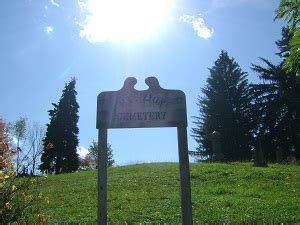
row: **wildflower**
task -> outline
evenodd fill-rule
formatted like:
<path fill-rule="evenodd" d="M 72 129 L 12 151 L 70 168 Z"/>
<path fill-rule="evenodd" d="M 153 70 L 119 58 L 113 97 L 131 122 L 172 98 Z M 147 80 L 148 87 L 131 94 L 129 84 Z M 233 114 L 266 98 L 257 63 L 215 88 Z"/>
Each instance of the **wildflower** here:
<path fill-rule="evenodd" d="M 4 173 L 2 172 L 4 171 L 0 171 L 0 180 L 6 179 L 10 178 L 8 177 L 10 176 Z"/>
<path fill-rule="evenodd" d="M 50 202 L 48 197 L 45 197 L 45 200 L 48 205 Z"/>
<path fill-rule="evenodd" d="M 11 171 L 11 172 L 8 173 L 8 176 L 13 177 L 15 176 L 15 173 Z"/>
<path fill-rule="evenodd" d="M 12 205 L 8 202 L 6 203 L 5 204 L 5 208 L 7 209 L 11 209 L 12 207 Z"/>
<path fill-rule="evenodd" d="M 42 199 L 43 197 L 42 193 L 39 193 L 38 195 L 38 199 Z"/>
<path fill-rule="evenodd" d="M 38 214 L 37 217 L 37 223 L 38 225 L 42 225 L 46 224 L 46 219 L 44 215 L 42 214 Z"/>
<path fill-rule="evenodd" d="M 29 194 L 25 195 L 27 194 L 25 194 L 24 198 L 26 202 L 29 202 L 33 200 L 33 196 Z"/>
<path fill-rule="evenodd" d="M 14 185 L 12 185 L 12 191 L 16 191 L 17 189 L 18 188 Z"/>

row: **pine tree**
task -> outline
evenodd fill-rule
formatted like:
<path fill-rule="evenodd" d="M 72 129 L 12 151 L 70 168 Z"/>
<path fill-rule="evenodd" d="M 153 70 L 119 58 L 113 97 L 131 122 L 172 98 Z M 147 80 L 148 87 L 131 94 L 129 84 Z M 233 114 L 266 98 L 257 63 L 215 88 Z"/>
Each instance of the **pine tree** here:
<path fill-rule="evenodd" d="M 66 84 L 61 97 L 58 104 L 53 104 L 54 108 L 51 110 L 49 110 L 50 122 L 47 126 L 46 136 L 44 140 L 44 148 L 41 160 L 40 170 L 43 172 L 47 172 L 50 173 L 54 172 L 58 174 L 62 172 L 72 172 L 77 170 L 79 166 L 79 160 L 77 152 L 77 147 L 79 142 L 78 137 L 79 130 L 77 124 L 79 117 L 77 114 L 78 112 L 79 106 L 76 100 L 77 93 L 75 89 L 76 81 L 73 77 L 70 82 Z"/>
<path fill-rule="evenodd" d="M 290 149 L 295 149 L 295 155 L 298 159 L 300 157 L 299 130 L 300 109 L 300 83 L 295 71 L 287 71 L 284 67 L 284 61 L 288 58 L 290 50 L 289 43 L 292 37 L 291 33 L 289 32 L 288 28 L 282 28 L 282 39 L 275 42 L 280 52 L 276 54 L 281 57 L 282 62 L 276 65 L 265 59 L 261 58 L 261 60 L 267 65 L 265 66 L 253 65 L 252 69 L 257 72 L 260 79 L 263 80 L 264 83 L 252 85 L 252 91 L 255 97 L 254 111 L 256 112 L 256 121 L 258 121 L 257 130 L 257 136 L 264 139 L 264 149 L 266 157 L 270 160 L 274 160 L 276 156 L 275 150 L 279 146 L 283 151 L 283 156 L 286 157 L 291 154 Z"/>
<path fill-rule="evenodd" d="M 193 155 L 198 156 L 198 159 L 211 159 L 213 154 L 211 142 L 211 136 L 212 132 L 217 131 L 221 134 L 221 142 L 222 152 L 226 160 L 230 161 L 235 160 L 250 159 L 251 130 L 250 113 L 250 104 L 251 100 L 248 89 L 248 83 L 246 78 L 247 74 L 241 70 L 241 69 L 234 59 L 229 57 L 226 51 L 222 51 L 219 57 L 215 62 L 213 67 L 209 69 L 210 75 L 207 80 L 207 84 L 203 89 L 202 87 L 203 96 L 198 98 L 199 116 L 194 117 L 196 127 L 192 129 L 193 136 L 198 144 L 196 151 Z"/>
<path fill-rule="evenodd" d="M 93 140 L 91 145 L 90 145 L 88 149 L 89 153 L 88 154 L 97 165 L 98 157 L 98 142 L 96 142 Z M 107 151 L 107 165 L 108 167 L 113 166 L 115 162 L 113 158 L 113 151 L 110 144 L 108 144 L 107 149 L 108 153 Z"/>
<path fill-rule="evenodd" d="M 41 158 L 41 163 L 39 167 L 40 171 L 49 174 L 53 173 L 55 170 L 55 160 L 57 148 L 54 148 L 54 146 L 58 146 L 57 144 L 57 140 L 59 139 L 56 132 L 54 132 L 58 129 L 57 126 L 57 108 L 58 106 L 56 104 L 52 103 L 52 104 L 54 108 L 53 109 L 48 111 L 50 117 L 50 121 L 47 125 L 47 128 L 44 140 L 43 141 L 44 146 L 43 148 L 43 152 Z"/>

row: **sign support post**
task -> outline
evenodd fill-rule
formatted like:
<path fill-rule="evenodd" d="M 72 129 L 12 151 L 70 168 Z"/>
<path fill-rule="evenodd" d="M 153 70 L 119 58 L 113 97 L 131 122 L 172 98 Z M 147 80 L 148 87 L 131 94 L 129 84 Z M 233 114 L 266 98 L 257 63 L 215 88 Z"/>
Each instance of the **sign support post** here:
<path fill-rule="evenodd" d="M 179 127 L 177 128 L 178 140 L 179 162 L 180 175 L 181 195 L 181 202 L 182 220 L 182 224 L 184 225 L 188 225 L 193 224 L 192 217 L 191 191 L 190 179 L 189 164 L 188 153 L 187 136 L 187 132 L 186 127 Z"/>
<path fill-rule="evenodd" d="M 107 129 L 103 128 L 98 130 L 98 135 L 98 224 L 101 225 L 106 225 L 107 223 Z"/>

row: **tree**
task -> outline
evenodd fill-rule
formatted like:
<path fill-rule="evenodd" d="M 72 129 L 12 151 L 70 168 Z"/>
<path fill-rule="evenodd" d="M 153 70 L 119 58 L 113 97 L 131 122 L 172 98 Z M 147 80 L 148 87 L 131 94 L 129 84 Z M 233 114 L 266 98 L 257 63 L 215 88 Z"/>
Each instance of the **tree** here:
<path fill-rule="evenodd" d="M 48 111 L 50 118 L 50 122 L 46 125 L 47 127 L 45 137 L 43 140 L 43 150 L 41 158 L 41 163 L 39 167 L 40 171 L 49 174 L 53 173 L 55 170 L 55 161 L 57 148 L 53 148 L 54 144 L 57 146 L 59 146 L 54 142 L 58 140 L 59 137 L 55 131 L 56 130 L 58 125 L 57 122 L 57 108 L 58 106 L 56 104 L 52 103 L 52 104 L 54 108 L 53 109 Z"/>
<path fill-rule="evenodd" d="M 28 140 L 29 150 L 30 160 L 31 160 L 29 164 L 31 165 L 31 169 L 30 173 L 31 175 L 35 175 L 36 168 L 37 164 L 37 161 L 40 156 L 42 152 L 42 148 L 43 144 L 42 141 L 44 137 L 45 131 L 44 133 L 44 128 L 37 122 L 34 121 L 28 130 Z"/>
<path fill-rule="evenodd" d="M 16 149 L 11 149 L 10 144 L 9 138 L 8 127 L 0 116 L 0 179 L 1 183 L 0 188 L 0 218 L 1 224 L 36 224 L 36 217 L 38 217 L 38 221 L 45 222 L 45 218 L 39 211 L 41 210 L 36 206 L 40 204 L 39 202 L 44 199 L 42 195 L 39 190 L 40 185 L 42 180 L 37 181 L 34 177 L 21 178 L 17 178 L 12 159 L 16 153 Z"/>
<path fill-rule="evenodd" d="M 300 77 L 300 29 L 299 25 L 300 21 L 300 2 L 297 0 L 281 0 L 279 5 L 276 11 L 276 15 L 275 19 L 284 19 L 288 24 L 291 37 L 288 44 L 290 49 L 290 53 L 284 62 L 284 68 L 289 72 L 296 72 L 296 76 Z"/>
<path fill-rule="evenodd" d="M 9 123 L 9 130 L 12 136 L 15 138 L 16 142 L 17 157 L 16 164 L 16 174 L 18 175 L 21 169 L 21 165 L 22 163 L 20 159 L 21 147 L 21 143 L 23 140 L 23 145 L 27 136 L 27 118 L 23 117 L 21 117 L 14 123 Z"/>
<path fill-rule="evenodd" d="M 77 170 L 79 166 L 79 160 L 77 152 L 77 147 L 79 142 L 78 137 L 79 130 L 77 126 L 78 120 L 79 119 L 78 112 L 79 106 L 76 100 L 77 93 L 75 89 L 76 81 L 74 77 L 67 85 L 66 83 L 58 104 L 52 104 L 54 108 L 51 110 L 49 110 L 50 121 L 47 127 L 46 135 L 43 141 L 44 145 L 41 160 L 40 171 L 50 173 L 54 172 L 57 174 L 64 172 L 72 172 Z"/>
<path fill-rule="evenodd" d="M 257 122 L 256 137 L 264 139 L 264 149 L 266 157 L 270 160 L 274 160 L 276 156 L 275 148 L 279 147 L 283 149 L 283 156 L 286 157 L 291 154 L 290 149 L 295 149 L 296 158 L 300 157 L 299 147 L 300 147 L 299 141 L 300 131 L 299 125 L 300 123 L 300 84 L 295 71 L 289 71 L 285 70 L 284 65 L 285 60 L 290 56 L 290 46 L 289 44 L 292 37 L 288 28 L 282 28 L 282 39 L 275 42 L 279 49 L 279 53 L 277 53 L 283 61 L 277 65 L 272 64 L 270 61 L 262 58 L 261 59 L 267 66 L 253 65 L 252 68 L 258 74 L 263 83 L 252 85 L 251 90 L 255 97 L 255 103 L 253 106 L 255 118 Z"/>
<path fill-rule="evenodd" d="M 10 146 L 15 147 L 16 151 L 16 175 L 26 175 L 30 172 L 31 176 L 35 174 L 35 170 L 38 158 L 40 156 L 41 152 L 42 141 L 44 134 L 43 128 L 37 122 L 33 121 L 31 125 L 29 125 L 28 119 L 24 117 L 20 117 L 16 122 L 10 122 L 8 125 L 8 129 L 9 135 L 8 137 Z"/>
<path fill-rule="evenodd" d="M 3 171 L 4 169 L 8 170 L 8 168 L 12 169 L 12 165 L 10 162 L 13 155 L 12 151 L 10 151 L 9 146 L 9 138 L 8 129 L 2 117 L 0 117 L 0 171 Z"/>
<path fill-rule="evenodd" d="M 88 156 L 90 156 L 95 163 L 96 164 L 97 164 L 98 156 L 98 143 L 94 141 L 91 142 L 93 143 L 89 146 L 88 151 L 89 151 Z M 113 166 L 114 162 L 113 155 L 113 151 L 110 144 L 108 144 L 108 151 L 107 166 Z"/>
<path fill-rule="evenodd" d="M 96 166 L 96 162 L 87 154 L 84 158 L 81 158 L 79 159 L 80 169 L 84 170 L 88 168 L 92 168 L 95 164 Z"/>
<path fill-rule="evenodd" d="M 217 131 L 221 134 L 221 139 L 222 153 L 224 154 L 225 160 L 241 160 L 250 158 L 250 150 L 252 137 L 251 134 L 252 125 L 250 121 L 250 106 L 251 98 L 248 89 L 248 83 L 246 78 L 247 74 L 241 70 L 241 69 L 234 59 L 229 57 L 226 51 L 222 51 L 218 58 L 215 62 L 213 67 L 209 69 L 210 75 L 207 80 L 207 84 L 203 89 L 202 87 L 203 96 L 198 98 L 199 116 L 194 117 L 196 126 L 192 129 L 193 136 L 198 144 L 197 151 L 191 154 L 194 155 L 199 159 L 211 159 L 213 155 L 211 140 L 211 136 L 212 132 Z"/>

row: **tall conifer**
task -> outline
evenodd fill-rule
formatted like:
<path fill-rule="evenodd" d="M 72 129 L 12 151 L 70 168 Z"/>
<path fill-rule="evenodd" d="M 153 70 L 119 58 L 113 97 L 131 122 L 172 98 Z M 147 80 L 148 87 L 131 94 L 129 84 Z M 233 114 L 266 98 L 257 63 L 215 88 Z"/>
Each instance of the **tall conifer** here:
<path fill-rule="evenodd" d="M 257 130 L 257 136 L 263 138 L 264 142 L 264 149 L 266 157 L 271 160 L 275 160 L 276 152 L 276 148 L 279 147 L 283 150 L 283 155 L 286 159 L 287 155 L 293 154 L 298 158 L 300 158 L 300 126 L 300 78 L 296 75 L 296 71 L 287 71 L 284 67 L 284 63 L 290 54 L 290 48 L 289 44 L 291 40 L 292 36 L 288 28 L 282 28 L 282 39 L 275 42 L 279 50 L 277 54 L 281 57 L 282 62 L 276 65 L 265 59 L 261 58 L 261 59 L 265 64 L 265 66 L 253 65 L 252 69 L 257 72 L 260 79 L 263 80 L 264 83 L 252 85 L 251 89 L 254 94 L 255 98 L 254 112 L 256 112 Z"/>
<path fill-rule="evenodd" d="M 210 159 L 213 155 L 211 140 L 211 136 L 212 132 L 217 131 L 221 134 L 221 142 L 222 152 L 226 160 L 230 161 L 233 160 L 250 159 L 251 128 L 250 111 L 250 104 L 251 100 L 248 89 L 248 83 L 246 78 L 247 74 L 241 70 L 241 69 L 234 59 L 229 57 L 226 51 L 222 51 L 219 57 L 215 62 L 213 67 L 209 69 L 210 74 L 207 80 L 207 85 L 202 90 L 203 96 L 198 98 L 199 116 L 196 116 L 194 122 L 196 126 L 192 130 L 193 136 L 198 144 L 197 150 L 193 155 L 198 156 L 198 159 Z"/>
<path fill-rule="evenodd" d="M 50 173 L 54 172 L 58 174 L 62 172 L 72 172 L 77 170 L 79 166 L 79 160 L 77 152 L 77 147 L 79 142 L 78 137 L 79 130 L 77 124 L 79 118 L 78 113 L 79 106 L 76 100 L 77 93 L 75 89 L 76 81 L 73 77 L 70 82 L 66 84 L 61 97 L 58 104 L 53 104 L 54 108 L 51 110 L 49 110 L 50 121 L 47 127 L 46 136 L 44 140 L 44 150 L 41 159 L 40 171 Z"/>

